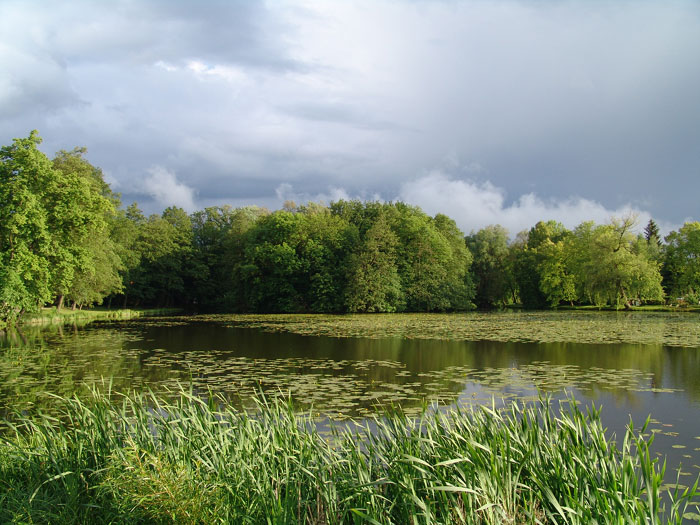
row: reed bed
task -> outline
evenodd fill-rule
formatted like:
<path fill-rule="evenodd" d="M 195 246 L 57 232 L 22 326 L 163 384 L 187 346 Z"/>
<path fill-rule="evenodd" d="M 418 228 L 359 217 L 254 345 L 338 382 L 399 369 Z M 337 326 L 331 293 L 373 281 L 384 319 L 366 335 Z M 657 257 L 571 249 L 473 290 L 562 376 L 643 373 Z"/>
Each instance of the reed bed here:
<path fill-rule="evenodd" d="M 491 407 L 457 408 L 441 411 L 425 410 L 420 418 L 410 418 L 398 410 L 359 424 L 334 429 L 331 435 L 320 434 L 312 416 L 295 414 L 291 402 L 258 398 L 256 412 L 240 412 L 216 397 L 205 400 L 183 391 L 168 402 L 151 393 L 122 395 L 94 392 L 86 398 L 60 398 L 60 416 L 17 416 L 0 441 L 0 523 L 284 523 L 327 524 L 538 523 L 679 523 L 695 516 L 698 487 L 662 489 L 666 466 L 654 458 L 643 429 L 629 428 L 619 445 L 604 433 L 598 409 L 580 410 L 572 400 L 561 405 L 545 399 L 531 405 L 513 404 L 503 411 Z"/>

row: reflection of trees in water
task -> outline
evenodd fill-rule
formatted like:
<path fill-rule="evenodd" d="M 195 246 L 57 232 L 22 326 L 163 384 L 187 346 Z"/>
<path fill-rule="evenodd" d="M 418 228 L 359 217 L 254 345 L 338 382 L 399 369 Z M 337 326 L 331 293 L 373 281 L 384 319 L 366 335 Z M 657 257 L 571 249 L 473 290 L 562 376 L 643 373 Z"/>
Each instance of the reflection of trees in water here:
<path fill-rule="evenodd" d="M 0 336 L 0 410 L 6 414 L 10 411 L 51 407 L 53 400 L 47 393 L 69 396 L 86 390 L 92 385 L 111 387 L 116 391 L 127 391 L 140 383 L 157 383 L 167 371 L 157 369 L 143 370 L 140 353 L 128 350 L 128 344 L 135 336 L 125 331 L 97 329 L 80 325 L 66 326 L 57 325 L 39 329 L 35 327 L 11 330 Z"/>

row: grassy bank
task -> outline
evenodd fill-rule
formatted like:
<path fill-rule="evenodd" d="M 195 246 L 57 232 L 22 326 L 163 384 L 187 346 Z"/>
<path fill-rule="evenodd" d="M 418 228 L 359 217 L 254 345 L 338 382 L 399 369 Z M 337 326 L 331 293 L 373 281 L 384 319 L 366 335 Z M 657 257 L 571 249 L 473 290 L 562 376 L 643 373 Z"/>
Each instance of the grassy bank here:
<path fill-rule="evenodd" d="M 128 319 L 151 315 L 168 315 L 176 313 L 180 311 L 179 309 L 110 309 L 97 307 L 88 309 L 78 310 L 73 310 L 69 308 L 63 308 L 59 311 L 54 307 L 43 308 L 38 313 L 26 314 L 21 317 L 20 323 L 26 325 L 38 325 L 61 324 L 71 323 L 75 321 L 86 321 L 102 319 Z"/>
<path fill-rule="evenodd" d="M 96 393 L 86 400 L 63 399 L 61 418 L 22 418 L 0 444 L 0 523 L 510 523 L 647 523 L 680 522 L 684 513 L 697 512 L 692 502 L 697 488 L 665 494 L 661 487 L 665 468 L 650 458 L 649 441 L 630 430 L 619 448 L 605 436 L 596 410 L 584 414 L 571 402 L 560 412 L 545 404 L 527 407 L 515 405 L 505 414 L 488 409 L 456 410 L 441 414 L 427 413 L 417 420 L 395 412 L 354 432 L 338 431 L 331 441 L 317 433 L 311 419 L 297 416 L 283 403 L 259 401 L 260 411 L 251 417 L 224 404 L 206 403 L 185 393 L 171 403 L 142 395 L 109 398 Z"/>

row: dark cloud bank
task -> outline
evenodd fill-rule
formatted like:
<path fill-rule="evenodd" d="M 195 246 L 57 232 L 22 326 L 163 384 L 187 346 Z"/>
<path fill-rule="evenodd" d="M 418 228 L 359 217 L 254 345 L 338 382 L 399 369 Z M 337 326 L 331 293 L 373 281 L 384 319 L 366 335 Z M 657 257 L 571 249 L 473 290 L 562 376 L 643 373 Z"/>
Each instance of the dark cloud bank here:
<path fill-rule="evenodd" d="M 46 152 L 87 145 L 91 162 L 102 167 L 126 200 L 137 200 L 150 212 L 174 203 L 190 209 L 221 203 L 280 206 L 282 199 L 397 198 L 454 216 L 465 231 L 499 221 L 514 232 L 541 219 L 555 218 L 572 225 L 588 218 L 603 222 L 609 215 L 634 209 L 670 227 L 697 215 L 700 177 L 700 5 L 696 2 L 411 2 L 118 2 L 47 3 L 5 0 L 0 6 L 0 135 L 3 145 L 37 127 L 44 138 Z"/>

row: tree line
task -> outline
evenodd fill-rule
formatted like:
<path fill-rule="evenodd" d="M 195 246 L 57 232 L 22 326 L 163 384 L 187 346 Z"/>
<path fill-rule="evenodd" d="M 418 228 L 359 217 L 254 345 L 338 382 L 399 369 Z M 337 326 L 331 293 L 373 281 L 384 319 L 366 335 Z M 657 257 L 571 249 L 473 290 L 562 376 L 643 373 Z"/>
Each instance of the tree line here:
<path fill-rule="evenodd" d="M 540 222 L 511 241 L 502 226 L 490 226 L 465 236 L 451 219 L 441 213 L 431 218 L 419 208 L 402 203 L 340 201 L 327 205 L 286 203 L 282 210 L 272 212 L 260 207 L 212 207 L 189 214 L 176 206 L 146 217 L 135 203 L 123 208 L 119 197 L 105 181 L 101 170 L 87 162 L 84 148 L 58 152 L 51 160 L 38 149 L 41 138 L 35 132 L 0 149 L 0 322 L 7 322 L 47 304 L 73 308 L 105 303 L 121 307 L 174 306 L 200 311 L 254 312 L 353 312 L 456 311 L 519 304 L 529 308 L 557 307 L 562 304 L 630 305 L 679 299 L 697 303 L 700 293 L 700 223 L 691 222 L 661 240 L 656 224 L 651 220 L 643 234 L 635 234 L 633 218 L 614 219 L 602 226 L 586 221 L 570 231 L 556 221 Z"/>

